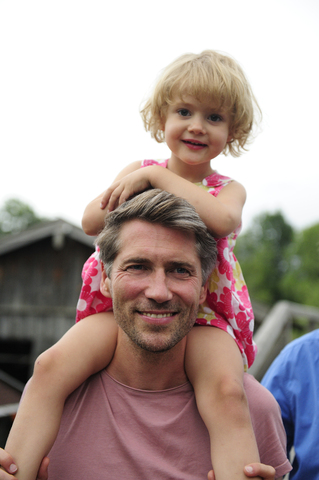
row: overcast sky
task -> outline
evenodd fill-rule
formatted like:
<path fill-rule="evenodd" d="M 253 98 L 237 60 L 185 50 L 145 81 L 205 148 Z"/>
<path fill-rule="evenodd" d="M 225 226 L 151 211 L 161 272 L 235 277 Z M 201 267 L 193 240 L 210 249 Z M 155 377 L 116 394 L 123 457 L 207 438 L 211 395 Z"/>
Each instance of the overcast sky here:
<path fill-rule="evenodd" d="M 211 162 L 213 168 L 240 181 L 246 187 L 248 195 L 243 218 L 246 228 L 257 213 L 281 210 L 289 223 L 299 230 L 319 222 L 319 163 L 318 155 L 319 69 L 319 2 L 315 0 L 202 0 L 197 2 L 185 0 L 144 1 L 72 0 L 0 0 L 0 206 L 9 198 L 18 198 L 31 205 L 38 214 L 50 218 L 61 217 L 79 226 L 85 205 L 109 186 L 118 172 L 131 161 L 147 158 L 167 158 L 170 152 L 165 145 L 159 145 L 144 131 L 139 112 L 140 103 L 149 91 L 161 69 L 183 53 L 213 49 L 228 53 L 237 59 L 246 72 L 263 112 L 262 131 L 251 146 L 250 151 L 239 158 L 221 156 Z"/>

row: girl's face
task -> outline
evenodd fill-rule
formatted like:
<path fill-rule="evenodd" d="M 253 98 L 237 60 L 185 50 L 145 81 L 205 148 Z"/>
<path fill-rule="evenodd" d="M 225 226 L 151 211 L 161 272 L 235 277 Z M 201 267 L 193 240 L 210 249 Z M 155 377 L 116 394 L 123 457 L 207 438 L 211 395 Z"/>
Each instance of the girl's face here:
<path fill-rule="evenodd" d="M 224 111 L 215 109 L 213 105 L 209 105 L 201 102 L 191 96 L 186 95 L 182 100 L 176 99 L 173 104 L 168 107 L 164 126 L 165 140 L 172 153 L 171 158 L 171 164 L 177 165 L 181 162 L 191 167 L 202 165 L 200 170 L 205 172 L 205 163 L 207 169 L 210 170 L 210 160 L 218 156 L 232 137 L 230 133 L 230 119 L 229 114 Z"/>

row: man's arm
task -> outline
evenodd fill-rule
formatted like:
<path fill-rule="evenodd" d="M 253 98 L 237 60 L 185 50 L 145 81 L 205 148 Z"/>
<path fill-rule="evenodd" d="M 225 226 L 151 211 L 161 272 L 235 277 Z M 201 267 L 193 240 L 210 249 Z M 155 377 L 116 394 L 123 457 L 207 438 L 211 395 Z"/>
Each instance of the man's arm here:
<path fill-rule="evenodd" d="M 279 405 L 281 410 L 281 414 L 287 437 L 287 450 L 289 453 L 293 446 L 295 425 L 292 405 L 295 401 L 294 396 L 295 396 L 294 391 L 290 389 L 290 385 L 296 385 L 295 381 L 292 382 L 287 380 L 295 380 L 296 371 L 298 367 L 297 362 L 293 359 L 291 353 L 289 356 L 289 350 L 284 350 L 276 358 L 267 371 L 261 382 L 261 384 L 269 390 L 275 398 Z"/>

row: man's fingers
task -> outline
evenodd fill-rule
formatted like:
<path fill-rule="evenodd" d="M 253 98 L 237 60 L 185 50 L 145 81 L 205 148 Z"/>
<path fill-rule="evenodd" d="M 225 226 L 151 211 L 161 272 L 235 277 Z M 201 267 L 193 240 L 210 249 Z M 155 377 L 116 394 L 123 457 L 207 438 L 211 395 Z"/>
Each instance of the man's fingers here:
<path fill-rule="evenodd" d="M 249 477 L 253 477 L 258 476 L 264 479 L 265 480 L 274 480 L 275 478 L 275 470 L 272 466 L 266 465 L 259 463 L 252 463 L 254 464 L 247 465 L 244 469 L 245 474 Z"/>
<path fill-rule="evenodd" d="M 13 474 L 17 471 L 17 467 L 15 464 L 13 459 L 5 450 L 1 449 L 0 450 L 0 464 L 4 470 L 11 474 Z"/>
<path fill-rule="evenodd" d="M 42 460 L 42 462 L 40 466 L 37 478 L 37 480 L 47 480 L 48 478 L 48 473 L 49 459 L 50 458 L 46 457 Z"/>
<path fill-rule="evenodd" d="M 213 470 L 211 470 L 210 472 L 209 470 L 208 477 L 207 475 L 208 480 L 215 480 L 215 478 Z"/>
<path fill-rule="evenodd" d="M 248 477 L 260 477 L 265 480 L 274 480 L 275 478 L 275 469 L 271 466 L 266 465 L 259 463 L 255 463 L 248 465 L 244 468 L 244 472 L 247 476 Z M 211 470 L 208 474 L 207 478 L 209 479 L 207 480 L 215 480 L 215 478 L 213 470 Z"/>

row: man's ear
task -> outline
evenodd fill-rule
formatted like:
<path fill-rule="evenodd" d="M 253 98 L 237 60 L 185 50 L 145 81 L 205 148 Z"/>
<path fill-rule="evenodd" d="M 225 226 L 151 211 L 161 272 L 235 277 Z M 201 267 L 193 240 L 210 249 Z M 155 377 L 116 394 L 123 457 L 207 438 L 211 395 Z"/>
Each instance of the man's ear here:
<path fill-rule="evenodd" d="M 111 293 L 111 289 L 110 280 L 107 276 L 105 271 L 103 263 L 101 263 L 102 272 L 102 276 L 100 284 L 100 290 L 103 295 L 108 298 L 110 298 L 112 297 Z"/>
<path fill-rule="evenodd" d="M 204 286 L 201 287 L 200 297 L 199 300 L 199 304 L 201 304 L 206 300 L 208 288 L 208 284 L 209 280 L 207 280 Z"/>

